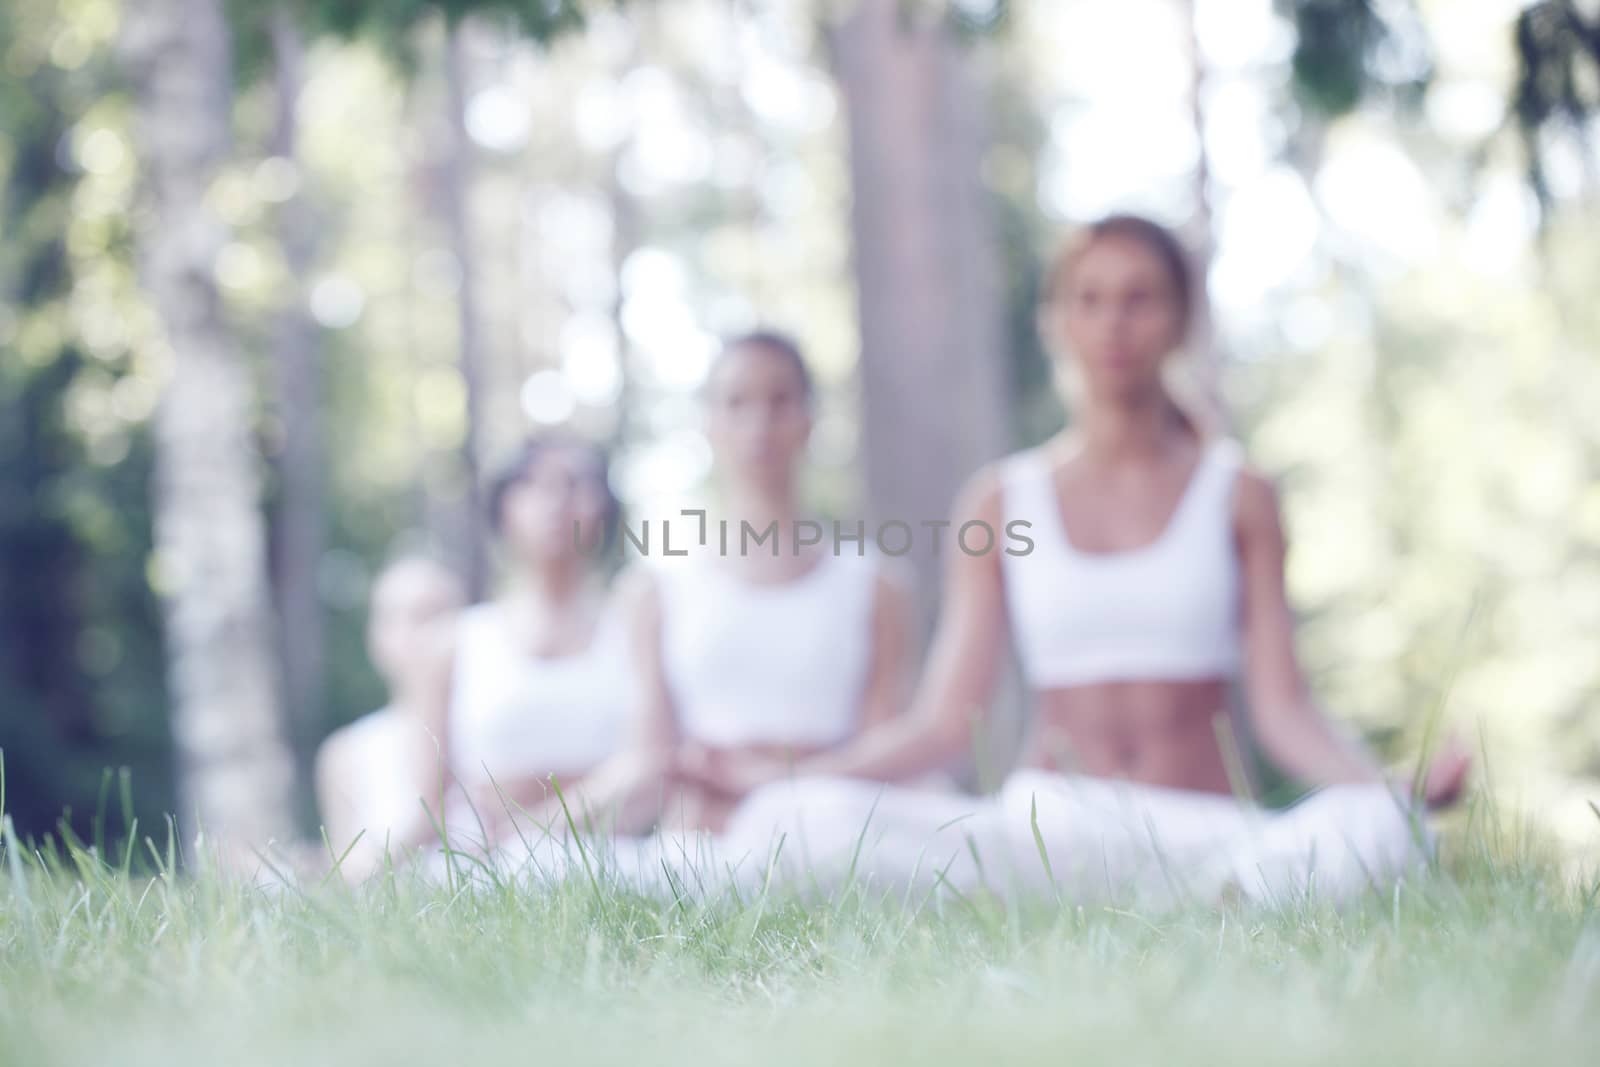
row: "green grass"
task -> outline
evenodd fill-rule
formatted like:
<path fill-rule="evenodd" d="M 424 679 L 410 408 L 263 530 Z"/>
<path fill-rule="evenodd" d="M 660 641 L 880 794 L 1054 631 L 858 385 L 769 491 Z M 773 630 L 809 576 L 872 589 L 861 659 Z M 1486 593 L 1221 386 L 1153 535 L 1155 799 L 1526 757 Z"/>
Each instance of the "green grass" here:
<path fill-rule="evenodd" d="M 7 839 L 0 874 L 0 1063 L 239 1064 L 563 1063 L 826 1064 L 1041 1062 L 1046 1063 L 1591 1063 L 1600 1045 L 1600 929 L 1595 888 L 1560 880 L 1526 848 L 1510 848 L 1473 829 L 1456 840 L 1446 869 L 1338 912 L 1301 903 L 1272 912 L 1227 908 L 1143 916 L 1103 907 L 1021 907 L 947 896 L 909 907 L 854 890 L 830 905 L 767 894 L 750 900 L 653 901 L 628 894 L 603 877 L 536 891 L 495 883 L 451 890 L 399 873 L 353 888 L 339 884 L 268 890 L 204 871 L 143 877 L 75 848 L 39 853 Z"/>

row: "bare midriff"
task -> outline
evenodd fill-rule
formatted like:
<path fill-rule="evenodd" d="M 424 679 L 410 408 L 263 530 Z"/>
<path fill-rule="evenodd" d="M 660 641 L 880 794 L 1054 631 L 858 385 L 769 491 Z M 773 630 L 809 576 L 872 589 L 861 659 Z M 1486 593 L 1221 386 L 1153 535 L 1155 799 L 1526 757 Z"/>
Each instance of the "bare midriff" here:
<path fill-rule="evenodd" d="M 1036 720 L 1020 760 L 1023 767 L 1125 780 L 1172 788 L 1224 793 L 1232 791 L 1217 720 L 1227 720 L 1229 685 L 1225 679 L 1187 681 L 1140 681 L 1101 683 L 1038 691 L 1035 695 Z"/>

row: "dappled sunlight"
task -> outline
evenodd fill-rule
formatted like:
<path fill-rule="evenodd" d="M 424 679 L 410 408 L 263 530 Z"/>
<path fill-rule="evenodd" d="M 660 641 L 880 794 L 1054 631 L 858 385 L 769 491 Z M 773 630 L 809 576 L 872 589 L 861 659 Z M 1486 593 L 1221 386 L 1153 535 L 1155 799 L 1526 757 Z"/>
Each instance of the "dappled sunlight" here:
<path fill-rule="evenodd" d="M 997 226 L 999 349 L 967 352 L 1004 384 L 1007 445 L 1030 445 L 1063 422 L 1032 319 L 1042 265 L 1064 231 L 1107 210 L 1141 209 L 1182 229 L 1204 262 L 1230 425 L 1281 491 L 1291 543 L 1288 577 L 1319 698 L 1398 758 L 1414 755 L 1433 713 L 1488 746 L 1505 783 L 1522 783 L 1574 851 L 1590 847 L 1581 801 L 1599 771 L 1600 487 L 1596 484 L 1599 318 L 1594 301 L 1592 151 L 1545 131 L 1547 202 L 1535 195 L 1513 126 L 1513 3 L 1419 4 L 1433 64 L 1426 86 L 1407 96 L 1420 62 L 1410 35 L 1375 58 L 1372 91 L 1344 114 L 1323 117 L 1295 90 L 1295 25 L 1281 3 L 1074 3 L 1010 4 L 999 24 L 960 45 L 990 112 L 977 165 Z M 860 421 L 865 310 L 858 294 L 849 95 L 841 85 L 835 27 L 801 3 L 676 2 L 596 14 L 584 31 L 537 44 L 483 21 L 461 31 L 463 149 L 454 145 L 441 26 L 423 25 L 402 63 L 372 39 L 307 41 L 290 150 L 274 141 L 281 108 L 264 39 L 242 52 L 229 147 L 197 201 L 192 235 L 252 392 L 240 416 L 259 474 L 270 578 L 283 579 L 280 517 L 297 423 L 280 388 L 283 322 L 298 315 L 318 442 L 322 544 L 302 563 L 329 626 L 324 680 L 292 732 L 301 749 L 375 704 L 377 688 L 359 647 L 365 586 L 395 543 L 426 543 L 460 555 L 483 533 L 472 479 L 528 432 L 559 427 L 613 447 L 615 485 L 629 514 L 656 517 L 715 498 L 700 394 L 722 337 L 769 324 L 801 336 L 819 387 L 807 483 L 829 516 L 873 511 L 866 455 L 884 444 Z M 1 220 L 0 382 L 9 405 L 33 388 L 55 390 L 6 476 L 20 486 L 17 509 L 73 539 L 85 597 L 58 641 L 94 680 L 58 698 L 118 727 L 61 726 L 87 759 L 114 761 L 131 730 L 145 753 L 161 751 L 169 703 L 151 593 L 177 589 L 189 572 L 152 543 L 153 439 L 175 369 L 174 342 L 139 283 L 138 235 L 149 227 L 153 143 L 114 73 L 121 4 L 78 0 L 0 16 L 8 125 L 0 127 Z M 960 257 L 921 233 L 903 235 L 912 260 Z M 96 777 L 82 765 L 70 786 L 81 816 Z M 999 6 L 971 3 L 955 14 L 985 27 Z M 470 304 L 475 365 L 464 367 L 462 309 Z M 31 111 L 31 85 L 48 88 L 50 116 Z M 29 716 L 53 701 L 28 688 Z"/>

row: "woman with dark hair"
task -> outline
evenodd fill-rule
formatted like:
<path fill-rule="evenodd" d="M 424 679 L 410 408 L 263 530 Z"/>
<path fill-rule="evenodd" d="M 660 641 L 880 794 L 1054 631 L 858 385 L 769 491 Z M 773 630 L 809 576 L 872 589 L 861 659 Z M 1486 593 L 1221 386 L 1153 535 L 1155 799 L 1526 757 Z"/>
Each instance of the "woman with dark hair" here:
<path fill-rule="evenodd" d="M 556 803 L 552 780 L 562 788 L 576 788 L 625 745 L 625 728 L 634 698 L 625 629 L 611 602 L 606 576 L 596 562 L 614 538 L 619 506 L 609 487 L 605 455 L 587 443 L 560 435 L 529 439 L 492 477 L 489 493 L 490 516 L 505 562 L 506 580 L 499 596 L 466 609 L 433 659 L 434 693 L 446 708 L 444 746 L 449 775 L 459 790 L 445 812 L 452 847 L 505 844 L 521 812 L 540 814 Z"/>
<path fill-rule="evenodd" d="M 1366 752 L 1317 710 L 1297 659 L 1284 579 L 1285 540 L 1274 486 L 1244 461 L 1239 446 L 1180 408 L 1167 379 L 1185 339 L 1197 289 L 1181 245 L 1165 227 L 1141 218 L 1117 215 L 1089 227 L 1064 251 L 1050 275 L 1039 318 L 1077 410 L 1069 432 L 982 469 L 961 492 L 952 525 L 1027 523 L 1031 552 L 950 553 L 941 621 L 911 713 L 792 766 L 758 757 L 708 771 L 707 786 L 749 796 L 732 818 L 726 847 L 763 853 L 783 834 L 785 870 L 825 882 L 850 872 L 899 884 L 922 877 L 961 887 L 985 884 L 1114 896 L 1239 892 L 1261 900 L 1314 887 L 1336 898 L 1401 873 L 1427 844 L 1414 808 Z M 883 787 L 947 760 L 968 740 L 996 680 L 1009 634 L 1037 710 L 1021 764 L 994 798 L 975 798 Z M 1241 800 L 1225 710 L 1235 678 L 1248 696 L 1250 733 L 1279 768 L 1317 791 L 1285 812 L 1269 812 Z M 1453 747 L 1423 780 L 1420 800 L 1431 806 L 1452 802 L 1462 786 L 1468 759 Z"/>

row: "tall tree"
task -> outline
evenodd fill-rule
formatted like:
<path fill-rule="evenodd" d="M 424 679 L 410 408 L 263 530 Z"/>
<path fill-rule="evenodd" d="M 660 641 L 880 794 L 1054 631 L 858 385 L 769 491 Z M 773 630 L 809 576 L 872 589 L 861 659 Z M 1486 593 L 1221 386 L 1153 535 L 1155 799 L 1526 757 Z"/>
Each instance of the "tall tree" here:
<path fill-rule="evenodd" d="M 83 27 L 73 13 L 37 4 L 0 7 L 0 54 L 7 56 L 7 73 L 0 81 L 0 124 L 7 146 L 0 163 L 0 388 L 0 751 L 5 784 L 4 810 L 25 838 L 50 832 L 64 819 L 85 839 L 122 832 L 119 819 L 98 827 L 97 799 L 107 765 L 127 767 L 133 812 L 146 827 L 171 808 L 171 772 L 157 605 L 144 575 L 150 550 L 148 505 L 149 441 L 141 418 L 125 409 L 84 417 L 84 403 L 137 385 L 138 363 L 123 337 L 85 328 L 127 309 L 126 291 L 99 283 L 120 273 L 127 230 L 123 218 L 85 229 L 73 208 L 121 179 L 120 138 L 106 117 L 89 111 L 114 86 L 117 72 L 103 36 L 88 34 L 89 52 L 80 65 L 52 62 L 52 43 Z"/>
<path fill-rule="evenodd" d="M 252 437 L 251 381 L 241 348 L 227 321 L 212 266 L 226 234 L 207 197 L 231 146 L 231 42 L 221 0 L 131 0 L 124 9 L 123 44 L 134 98 L 150 215 L 139 237 L 141 278 L 162 323 L 172 362 L 156 415 L 155 538 L 165 613 L 173 728 L 181 777 L 179 819 L 185 829 L 250 844 L 289 836 L 292 762 L 281 728 L 270 639 L 270 611 L 257 449 Z"/>
<path fill-rule="evenodd" d="M 288 721 L 302 781 L 309 781 L 309 751 L 322 717 L 324 616 L 316 575 L 326 541 L 323 412 L 324 402 L 317 330 L 308 313 L 305 283 L 315 256 L 314 220 L 304 195 L 298 191 L 280 204 L 277 214 L 277 238 L 286 268 L 286 282 L 274 325 L 272 343 L 281 443 L 276 459 L 277 483 L 273 570 Z M 297 112 L 304 75 L 304 40 L 287 7 L 274 7 L 269 23 L 275 110 L 270 147 L 274 161 L 298 177 L 301 171 Z"/>
<path fill-rule="evenodd" d="M 1541 0 L 1526 6 L 1516 19 L 1512 35 L 1519 66 L 1513 91 L 1513 114 L 1525 144 L 1529 180 L 1541 204 L 1548 208 L 1554 198 L 1547 159 L 1553 145 L 1563 142 L 1577 145 L 1579 159 L 1592 160 L 1592 118 L 1600 109 L 1600 15 L 1583 12 L 1574 0 Z M 1583 179 L 1592 187 L 1595 177 L 1592 161 L 1584 168 Z"/>
<path fill-rule="evenodd" d="M 443 61 L 447 118 L 447 144 L 439 165 L 444 213 L 451 251 L 457 266 L 457 362 L 465 393 L 466 415 L 461 449 L 465 480 L 465 521 L 468 592 L 475 599 L 482 595 L 487 581 L 487 553 L 480 437 L 485 376 L 478 287 L 477 246 L 471 223 L 470 203 L 474 150 L 466 125 L 467 79 L 465 45 L 460 25 L 452 25 L 447 33 Z"/>
<path fill-rule="evenodd" d="M 909 523 L 917 536 L 912 561 L 918 572 L 923 620 L 931 622 L 940 575 L 929 531 L 919 524 L 946 519 L 959 484 L 981 464 L 1004 450 L 1009 443 L 1006 314 L 995 225 L 980 174 L 985 140 L 984 96 L 943 13 L 917 13 L 898 0 L 861 0 L 832 33 L 833 60 L 848 112 L 854 265 L 861 344 L 860 378 L 867 516 L 873 524 L 894 520 Z M 940 553 L 952 552 L 954 531 L 944 532 Z"/>

